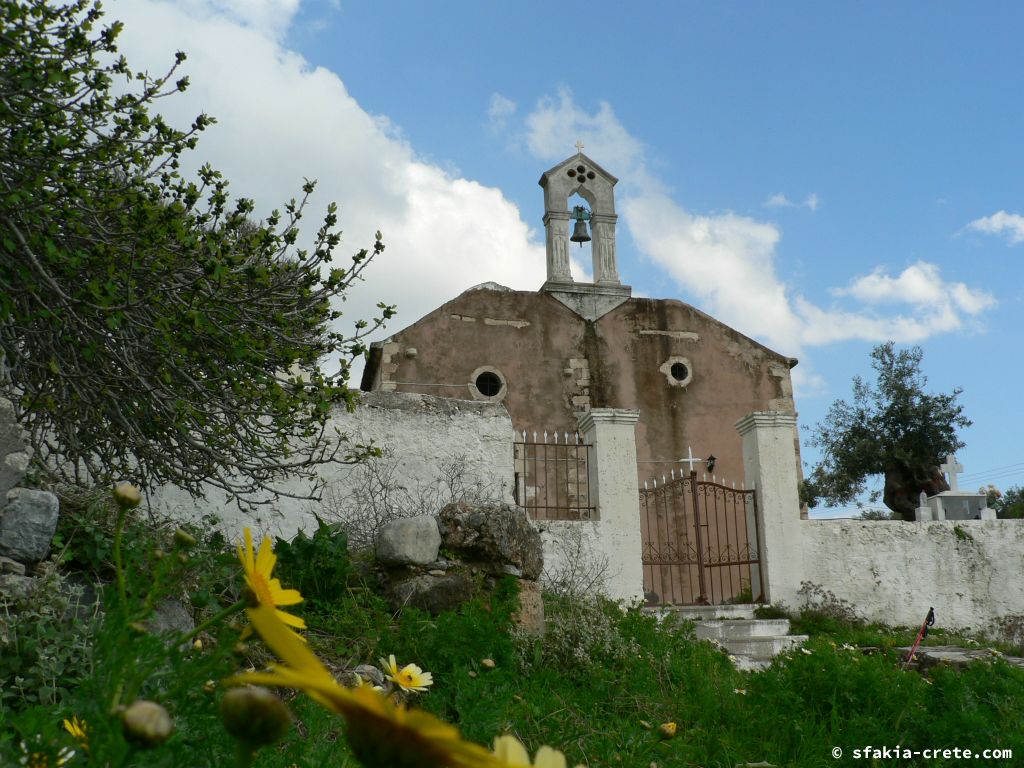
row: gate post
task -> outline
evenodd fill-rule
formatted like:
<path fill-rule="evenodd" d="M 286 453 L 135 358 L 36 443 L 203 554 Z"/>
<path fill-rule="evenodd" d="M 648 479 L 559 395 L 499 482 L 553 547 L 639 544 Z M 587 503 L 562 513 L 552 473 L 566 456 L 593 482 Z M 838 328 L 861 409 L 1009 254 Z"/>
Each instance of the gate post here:
<path fill-rule="evenodd" d="M 738 421 L 735 426 L 741 436 L 745 478 L 748 485 L 756 490 L 758 505 L 757 529 L 761 550 L 759 554 L 767 601 L 795 606 L 804 571 L 797 469 L 796 439 L 796 414 L 768 411 L 752 413 Z"/>
<path fill-rule="evenodd" d="M 589 489 L 598 511 L 601 550 L 608 557 L 611 568 L 607 584 L 609 597 L 629 602 L 643 599 L 643 574 L 635 429 L 640 411 L 608 408 L 595 408 L 578 415 L 578 423 L 586 442 L 593 446 L 589 464 Z"/>

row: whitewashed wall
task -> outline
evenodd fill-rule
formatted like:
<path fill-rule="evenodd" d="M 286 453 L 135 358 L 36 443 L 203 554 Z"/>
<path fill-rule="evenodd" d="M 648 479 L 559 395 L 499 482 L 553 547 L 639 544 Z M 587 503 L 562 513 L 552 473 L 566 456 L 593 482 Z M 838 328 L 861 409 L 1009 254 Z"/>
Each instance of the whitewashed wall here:
<path fill-rule="evenodd" d="M 747 484 L 757 489 L 763 559 L 770 601 L 794 609 L 802 607 L 801 585 L 807 582 L 847 602 L 861 618 L 889 625 L 919 626 L 931 606 L 935 608 L 938 626 L 1003 637 L 1014 642 L 1024 642 L 1024 520 L 922 522 L 801 519 L 792 453 L 785 450 L 795 436 L 795 418 L 790 414 L 754 413 L 736 423 L 742 436 Z"/>
<path fill-rule="evenodd" d="M 353 414 L 338 408 L 331 416 L 326 434 L 333 434 L 333 426 L 348 435 L 352 443 L 373 443 L 391 453 L 397 466 L 394 477 L 411 490 L 435 484 L 442 473 L 442 466 L 456 457 L 465 457 L 466 478 L 487 488 L 490 496 L 501 501 L 512 502 L 513 466 L 513 429 L 507 412 L 501 404 L 456 400 L 409 393 L 374 392 L 362 394 L 360 403 Z M 324 509 L 311 502 L 284 497 L 253 512 L 242 512 L 219 491 L 211 490 L 206 501 L 197 502 L 178 488 L 166 487 L 157 491 L 150 500 L 154 512 L 178 519 L 200 520 L 208 513 L 216 514 L 228 536 L 236 537 L 246 525 L 261 533 L 290 538 L 300 529 L 310 532 L 316 528 L 314 511 L 323 515 Z M 327 483 L 342 486 L 353 481 L 354 467 L 333 463 L 320 468 L 320 475 Z M 299 482 L 282 483 L 282 487 L 298 494 L 308 491 Z"/>
<path fill-rule="evenodd" d="M 871 621 L 908 626 L 919 625 L 930 607 L 935 606 L 938 626 L 996 633 L 1003 621 L 1024 615 L 1024 521 L 1011 520 L 914 523 L 893 521 L 807 520 L 800 522 L 804 580 L 817 584 L 852 604 L 859 615 Z"/>

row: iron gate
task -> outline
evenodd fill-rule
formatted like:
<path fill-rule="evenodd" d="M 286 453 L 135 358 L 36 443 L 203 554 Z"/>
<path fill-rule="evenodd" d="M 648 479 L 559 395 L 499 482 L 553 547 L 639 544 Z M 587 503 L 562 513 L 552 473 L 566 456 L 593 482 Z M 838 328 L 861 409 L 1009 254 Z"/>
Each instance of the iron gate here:
<path fill-rule="evenodd" d="M 760 564 L 755 491 L 739 490 L 714 482 L 698 481 L 695 471 L 649 489 L 640 490 L 640 506 L 643 554 L 644 590 L 648 604 L 677 605 L 717 604 L 735 602 L 759 602 L 763 600 L 763 584 Z"/>

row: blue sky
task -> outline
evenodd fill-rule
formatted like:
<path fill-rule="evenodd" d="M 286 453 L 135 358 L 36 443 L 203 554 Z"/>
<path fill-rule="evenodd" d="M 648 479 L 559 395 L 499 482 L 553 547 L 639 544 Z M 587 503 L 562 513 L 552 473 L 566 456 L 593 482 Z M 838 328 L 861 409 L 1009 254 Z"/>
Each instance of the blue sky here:
<path fill-rule="evenodd" d="M 189 53 L 190 91 L 163 102 L 161 111 L 180 125 L 202 110 L 219 118 L 194 157 L 226 172 L 236 194 L 254 197 L 264 213 L 297 193 L 304 177 L 319 179 L 309 227 L 331 199 L 339 203 L 346 253 L 368 244 L 375 229 L 383 229 L 388 249 L 344 307 L 350 319 L 370 314 L 378 299 L 399 304 L 395 331 L 476 283 L 492 280 L 520 289 L 536 289 L 544 279 L 541 174 L 584 142 L 587 154 L 619 178 L 619 269 L 636 294 L 685 300 L 786 355 L 794 355 L 800 423 L 813 427 L 836 397 L 849 397 L 851 376 L 870 373 L 868 352 L 884 340 L 922 345 L 931 389 L 963 388 L 962 401 L 974 425 L 963 433 L 964 486 L 1024 484 L 1024 408 L 1020 401 L 1024 215 L 1020 178 L 1024 111 L 1018 82 L 1024 59 L 1019 40 L 1024 10 L 1019 4 L 831 3 L 496 3 L 447 0 L 442 3 L 269 0 L 119 0 L 106 4 L 109 16 L 126 22 L 120 49 L 136 68 L 165 69 L 178 48 Z"/>

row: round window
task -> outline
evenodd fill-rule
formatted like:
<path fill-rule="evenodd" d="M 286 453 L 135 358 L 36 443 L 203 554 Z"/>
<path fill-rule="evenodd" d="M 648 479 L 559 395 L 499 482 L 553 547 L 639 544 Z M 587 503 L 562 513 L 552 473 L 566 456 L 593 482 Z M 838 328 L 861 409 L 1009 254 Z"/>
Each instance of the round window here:
<path fill-rule="evenodd" d="M 669 386 L 676 388 L 685 388 L 693 381 L 693 367 L 687 358 L 679 356 L 671 356 L 659 367 L 659 371 L 664 375 Z"/>
<path fill-rule="evenodd" d="M 484 371 L 478 375 L 475 381 L 475 385 L 478 391 L 483 395 L 487 397 L 494 397 L 500 393 L 503 383 L 499 376 L 495 373 L 491 371 Z"/>

